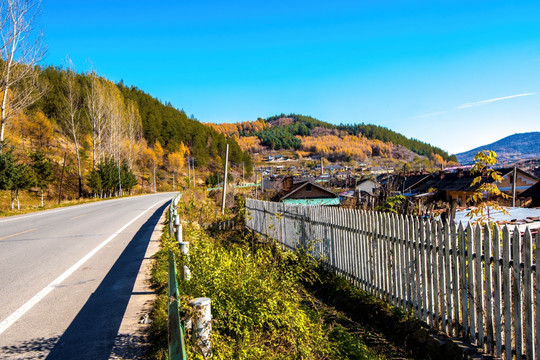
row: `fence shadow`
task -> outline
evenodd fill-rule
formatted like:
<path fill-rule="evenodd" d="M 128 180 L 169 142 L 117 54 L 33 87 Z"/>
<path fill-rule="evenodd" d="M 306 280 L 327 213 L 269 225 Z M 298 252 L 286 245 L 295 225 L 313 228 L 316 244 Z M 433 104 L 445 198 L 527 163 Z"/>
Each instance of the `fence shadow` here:
<path fill-rule="evenodd" d="M 93 293 L 62 336 L 58 340 L 47 357 L 50 360 L 79 359 L 87 359 L 102 360 L 109 359 L 126 309 L 129 301 L 138 272 L 142 262 L 154 228 L 158 223 L 162 213 L 169 204 L 167 203 L 156 210 L 134 236 L 94 293 Z"/>

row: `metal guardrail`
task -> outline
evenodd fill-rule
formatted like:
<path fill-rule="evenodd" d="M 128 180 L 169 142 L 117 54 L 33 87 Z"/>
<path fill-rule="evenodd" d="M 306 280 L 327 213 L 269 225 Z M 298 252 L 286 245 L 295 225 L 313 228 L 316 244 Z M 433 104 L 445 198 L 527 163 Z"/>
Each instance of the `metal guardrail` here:
<path fill-rule="evenodd" d="M 178 293 L 177 270 L 175 257 L 173 252 L 169 250 L 168 277 L 168 338 L 169 360 L 187 360 L 185 341 L 185 328 L 191 329 L 192 338 L 196 341 L 205 358 L 212 357 L 211 336 L 211 300 L 207 298 L 195 298 L 188 303 L 195 310 L 191 318 L 187 319 L 185 326 L 180 322 L 180 314 L 178 300 Z M 181 253 L 189 257 L 189 242 L 183 241 L 182 231 L 182 225 L 180 224 L 177 206 L 181 193 L 171 200 L 169 211 L 169 235 L 176 237 Z M 192 274 L 186 264 L 183 264 L 181 270 L 181 278 L 184 280 L 190 280 Z"/>
<path fill-rule="evenodd" d="M 169 269 L 168 314 L 168 337 L 169 359 L 174 360 L 186 360 L 187 358 L 185 347 L 184 334 L 184 328 L 180 321 L 180 314 L 178 304 L 178 290 L 175 257 L 171 250 L 169 253 Z"/>
<path fill-rule="evenodd" d="M 186 360 L 187 358 L 185 347 L 184 334 L 185 336 L 184 328 L 180 320 L 180 314 L 178 304 L 178 289 L 176 265 L 175 257 L 173 252 L 169 250 L 168 277 L 168 337 L 169 359 L 172 360 Z M 177 217 L 177 206 L 180 194 L 171 200 L 169 211 L 169 234 L 172 236 L 174 232 L 173 224 Z"/>

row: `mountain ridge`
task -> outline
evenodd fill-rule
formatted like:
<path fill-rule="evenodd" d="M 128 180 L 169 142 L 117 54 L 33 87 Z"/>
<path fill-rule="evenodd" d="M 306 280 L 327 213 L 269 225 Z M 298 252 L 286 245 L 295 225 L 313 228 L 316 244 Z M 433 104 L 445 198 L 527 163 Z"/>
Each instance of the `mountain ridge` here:
<path fill-rule="evenodd" d="M 496 152 L 500 163 L 502 164 L 515 162 L 520 160 L 529 159 L 540 157 L 540 131 L 533 131 L 535 132 L 516 133 L 505 137 L 492 143 L 480 146 L 471 150 L 456 154 L 458 161 L 463 165 L 472 164 L 474 155 L 478 152 L 484 150 L 491 150 Z"/>

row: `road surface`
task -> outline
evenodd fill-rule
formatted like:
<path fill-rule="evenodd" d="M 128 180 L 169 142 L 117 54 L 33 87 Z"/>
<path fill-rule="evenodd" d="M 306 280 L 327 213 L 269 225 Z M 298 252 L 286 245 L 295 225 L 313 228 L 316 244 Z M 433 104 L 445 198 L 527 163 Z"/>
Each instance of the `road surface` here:
<path fill-rule="evenodd" d="M 142 261 L 152 232 L 174 193 L 162 193 L 142 196 L 104 201 L 0 219 L 0 359 L 108 359 Z"/>

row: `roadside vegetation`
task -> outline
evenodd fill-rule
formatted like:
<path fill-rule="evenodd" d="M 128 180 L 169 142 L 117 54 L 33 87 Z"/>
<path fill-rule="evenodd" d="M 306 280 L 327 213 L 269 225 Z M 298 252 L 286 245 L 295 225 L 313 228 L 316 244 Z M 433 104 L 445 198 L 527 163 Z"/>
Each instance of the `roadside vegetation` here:
<path fill-rule="evenodd" d="M 237 228 L 227 231 L 205 230 L 196 223 L 214 221 L 217 207 L 214 202 L 198 193 L 185 192 L 179 203 L 180 218 L 185 220 L 183 238 L 190 243 L 189 259 L 180 254 L 176 240 L 169 236 L 167 225 L 162 238 L 161 250 L 156 254 L 156 261 L 152 270 L 152 282 L 158 293 L 152 316 L 151 338 L 153 343 L 152 359 L 163 359 L 167 358 L 167 269 L 168 253 L 171 249 L 177 258 L 177 267 L 187 263 L 193 277 L 188 281 L 178 279 L 182 314 L 189 316 L 188 300 L 197 297 L 209 297 L 212 301 L 212 342 L 214 359 L 373 359 L 398 356 L 405 357 L 404 353 L 375 332 L 322 302 L 314 296 L 312 290 L 322 285 L 320 281 L 321 270 L 315 260 L 306 255 L 281 250 L 275 243 L 261 240 L 257 237 L 243 232 L 243 222 L 242 199 L 238 200 Z M 187 351 L 189 359 L 203 359 L 196 344 L 188 340 Z M 367 346 L 364 337 L 372 342 L 373 350 Z"/>

